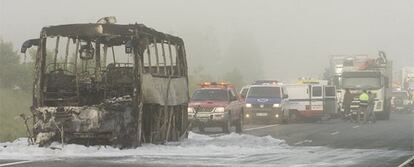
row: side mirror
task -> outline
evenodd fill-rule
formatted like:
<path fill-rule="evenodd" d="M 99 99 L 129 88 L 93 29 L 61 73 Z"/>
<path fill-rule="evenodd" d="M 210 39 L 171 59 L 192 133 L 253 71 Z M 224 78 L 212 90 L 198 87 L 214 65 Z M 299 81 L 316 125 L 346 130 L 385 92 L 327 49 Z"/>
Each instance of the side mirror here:
<path fill-rule="evenodd" d="M 21 53 L 26 53 L 27 49 L 32 47 L 33 46 L 39 46 L 40 40 L 41 39 L 36 38 L 38 39 L 31 39 L 24 42 L 21 48 Z"/>
<path fill-rule="evenodd" d="M 283 96 L 284 99 L 287 99 L 288 97 L 287 93 L 286 95 L 285 93 Z"/>

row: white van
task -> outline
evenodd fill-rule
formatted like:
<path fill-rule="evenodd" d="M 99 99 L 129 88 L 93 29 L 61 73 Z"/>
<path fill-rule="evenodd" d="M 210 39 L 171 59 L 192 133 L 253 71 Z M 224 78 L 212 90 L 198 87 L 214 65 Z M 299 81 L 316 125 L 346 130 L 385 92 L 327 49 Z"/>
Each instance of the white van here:
<path fill-rule="evenodd" d="M 288 107 L 291 115 L 291 119 L 304 120 L 318 120 L 322 119 L 322 117 L 336 113 L 336 91 L 334 86 L 317 84 L 290 84 L 288 85 L 284 85 L 285 89 L 287 92 L 289 99 Z"/>

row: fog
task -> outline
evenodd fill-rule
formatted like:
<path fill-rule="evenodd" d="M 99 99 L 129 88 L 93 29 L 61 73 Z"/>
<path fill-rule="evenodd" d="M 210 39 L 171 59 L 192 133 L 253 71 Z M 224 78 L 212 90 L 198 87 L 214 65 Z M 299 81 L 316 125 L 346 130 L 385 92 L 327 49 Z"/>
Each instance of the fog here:
<path fill-rule="evenodd" d="M 245 79 L 273 78 L 286 80 L 303 76 L 321 77 L 324 68 L 328 66 L 329 56 L 335 54 L 376 54 L 378 50 L 384 50 L 390 58 L 394 60 L 396 69 L 400 67 L 414 65 L 414 0 L 408 0 L 311 0 L 259 0 L 255 1 L 245 0 L 230 0 L 226 1 L 218 0 L 181 0 L 165 1 L 155 0 L 139 1 L 135 0 L 125 1 L 89 1 L 75 0 L 67 1 L 45 0 L 41 1 L 23 0 L 1 0 L 0 5 L 0 37 L 15 44 L 16 50 L 25 39 L 38 37 L 41 27 L 49 25 L 84 22 L 94 22 L 103 16 L 116 16 L 119 23 L 124 24 L 139 22 L 163 32 L 167 32 L 182 37 L 186 43 L 190 69 L 201 66 L 209 73 L 214 76 L 221 76 L 220 72 L 237 69 L 246 75 Z"/>

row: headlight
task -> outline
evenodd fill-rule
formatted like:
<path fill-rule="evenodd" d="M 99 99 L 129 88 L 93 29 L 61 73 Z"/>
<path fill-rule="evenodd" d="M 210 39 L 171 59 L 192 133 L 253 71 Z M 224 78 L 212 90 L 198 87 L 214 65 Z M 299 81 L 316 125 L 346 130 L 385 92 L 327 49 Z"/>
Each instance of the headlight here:
<path fill-rule="evenodd" d="M 223 107 L 216 107 L 214 110 L 214 112 L 224 112 L 225 108 Z"/>
<path fill-rule="evenodd" d="M 275 117 L 278 118 L 279 118 L 279 114 L 276 114 Z"/>
<path fill-rule="evenodd" d="M 246 114 L 245 117 L 248 118 L 251 116 L 248 114 Z"/>
<path fill-rule="evenodd" d="M 244 105 L 248 108 L 251 108 L 253 106 L 251 105 L 253 104 L 247 103 Z"/>
<path fill-rule="evenodd" d="M 188 109 L 187 109 L 189 113 L 194 113 L 194 108 L 192 107 L 188 107 Z"/>
<path fill-rule="evenodd" d="M 273 104 L 274 109 L 275 108 L 280 107 L 280 104 Z"/>

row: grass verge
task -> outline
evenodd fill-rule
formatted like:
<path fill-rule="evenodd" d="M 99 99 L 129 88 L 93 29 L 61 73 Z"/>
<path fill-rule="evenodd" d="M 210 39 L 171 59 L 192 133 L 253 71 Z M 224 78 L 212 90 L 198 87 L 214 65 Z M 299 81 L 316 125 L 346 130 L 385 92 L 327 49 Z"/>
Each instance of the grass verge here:
<path fill-rule="evenodd" d="M 11 141 L 15 140 L 17 138 L 26 136 L 26 129 L 24 125 L 24 121 L 19 117 L 19 114 L 23 113 L 30 116 L 30 110 L 29 108 L 31 104 L 31 94 L 21 90 L 0 89 L 0 142 Z"/>

